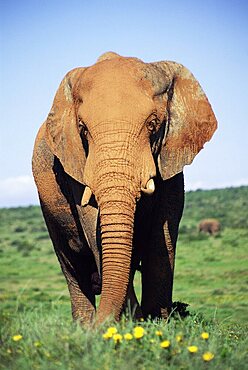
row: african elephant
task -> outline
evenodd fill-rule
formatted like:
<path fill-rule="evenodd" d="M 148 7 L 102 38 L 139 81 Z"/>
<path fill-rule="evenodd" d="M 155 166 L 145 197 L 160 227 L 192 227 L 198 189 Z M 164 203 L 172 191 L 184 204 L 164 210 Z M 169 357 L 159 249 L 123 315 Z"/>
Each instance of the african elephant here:
<path fill-rule="evenodd" d="M 198 228 L 199 232 L 203 232 L 212 235 L 217 235 L 221 228 L 220 223 L 217 219 L 203 219 L 199 224 Z"/>
<path fill-rule="evenodd" d="M 51 111 L 39 131 L 35 142 L 32 165 L 44 218 L 70 292 L 73 317 L 88 325 L 93 320 L 98 325 L 110 317 L 118 320 L 127 301 L 135 308 L 137 317 L 167 318 L 171 308 L 175 251 L 179 224 L 183 212 L 184 192 L 183 167 L 191 162 L 206 142 L 210 140 L 217 127 L 217 123 L 209 102 L 196 79 L 185 67 L 174 62 L 145 63 L 137 58 L 127 58 L 111 52 L 101 56 L 95 64 L 89 67 L 72 69 L 63 79 L 56 94 Z M 141 265 L 142 275 L 142 298 L 139 306 L 133 287 L 134 273 Z M 95 294 L 101 293 L 99 306 L 95 314 Z"/>

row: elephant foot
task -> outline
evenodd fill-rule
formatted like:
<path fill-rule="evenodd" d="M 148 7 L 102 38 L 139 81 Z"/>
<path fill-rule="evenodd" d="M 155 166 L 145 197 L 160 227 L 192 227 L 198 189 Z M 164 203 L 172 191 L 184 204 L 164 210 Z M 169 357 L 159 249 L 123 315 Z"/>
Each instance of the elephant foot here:
<path fill-rule="evenodd" d="M 161 308 L 161 317 L 162 319 L 167 321 L 169 317 L 171 312 L 171 308 Z"/>
<path fill-rule="evenodd" d="M 155 307 L 145 306 L 144 303 L 141 307 L 144 317 L 145 320 L 150 319 L 154 320 L 155 319 L 160 319 L 166 321 L 168 321 L 169 318 L 172 310 L 171 306 L 163 307 L 158 307 L 160 306 Z"/>
<path fill-rule="evenodd" d="M 96 311 L 94 310 L 90 310 L 87 312 L 83 312 L 80 310 L 72 310 L 72 315 L 73 321 L 77 322 L 78 323 L 82 326 L 87 327 L 91 327 L 93 324 L 95 319 Z"/>

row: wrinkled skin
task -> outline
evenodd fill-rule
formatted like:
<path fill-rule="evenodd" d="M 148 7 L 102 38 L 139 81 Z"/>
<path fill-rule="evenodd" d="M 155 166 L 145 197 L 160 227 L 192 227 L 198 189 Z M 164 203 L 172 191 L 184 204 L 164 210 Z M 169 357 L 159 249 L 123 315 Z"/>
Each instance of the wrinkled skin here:
<path fill-rule="evenodd" d="M 54 100 L 53 106 L 36 139 L 33 157 L 33 172 L 38 190 L 43 213 L 55 250 L 68 284 L 71 298 L 73 317 L 86 324 L 91 323 L 95 317 L 97 325 L 111 316 L 118 320 L 126 305 L 130 304 L 137 317 L 158 317 L 167 318 L 171 308 L 175 252 L 179 223 L 182 215 L 184 198 L 183 166 L 191 163 L 196 154 L 202 149 L 205 142 L 210 140 L 217 126 L 216 119 L 209 103 L 199 84 L 191 73 L 183 66 L 173 62 L 145 63 L 135 58 L 125 58 L 110 52 L 100 57 L 96 64 L 87 68 L 78 68 L 68 73 L 61 83 Z M 141 264 L 142 278 L 142 300 L 139 306 L 133 287 L 133 276 Z M 95 294 L 102 293 L 99 306 L 95 315 Z"/>
<path fill-rule="evenodd" d="M 220 222 L 216 219 L 205 219 L 200 222 L 198 228 L 200 233 L 201 232 L 206 233 L 212 235 L 217 235 L 220 231 L 221 227 Z"/>

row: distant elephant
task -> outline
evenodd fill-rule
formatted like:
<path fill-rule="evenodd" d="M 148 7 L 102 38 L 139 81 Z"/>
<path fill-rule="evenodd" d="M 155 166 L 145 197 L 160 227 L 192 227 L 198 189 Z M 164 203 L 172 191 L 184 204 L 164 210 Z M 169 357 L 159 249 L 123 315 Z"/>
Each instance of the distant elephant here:
<path fill-rule="evenodd" d="M 185 67 L 174 62 L 145 63 L 137 58 L 128 58 L 109 52 L 100 57 L 94 65 L 84 68 L 77 68 L 69 72 L 61 82 L 48 117 L 40 129 L 36 139 L 33 156 L 33 173 L 38 190 L 43 214 L 58 258 L 67 281 L 71 299 L 73 317 L 88 325 L 94 319 L 96 326 L 111 317 L 118 320 L 128 300 L 137 317 L 166 318 L 171 310 L 174 262 L 179 223 L 183 212 L 184 192 L 183 167 L 191 162 L 206 142 L 210 140 L 217 127 L 217 123 L 209 102 L 196 79 Z M 141 265 L 142 275 L 142 300 L 139 306 L 133 287 L 134 273 Z M 95 293 L 101 293 L 99 306 L 95 314 Z"/>
<path fill-rule="evenodd" d="M 211 235 L 215 235 L 219 233 L 221 228 L 220 222 L 216 219 L 203 219 L 199 224 L 198 228 L 199 232 L 202 232 L 207 233 Z"/>

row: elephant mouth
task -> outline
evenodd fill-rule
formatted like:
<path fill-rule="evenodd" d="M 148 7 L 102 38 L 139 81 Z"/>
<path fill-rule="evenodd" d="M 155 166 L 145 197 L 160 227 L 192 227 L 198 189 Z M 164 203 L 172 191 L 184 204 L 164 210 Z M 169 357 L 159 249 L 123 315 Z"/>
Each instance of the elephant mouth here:
<path fill-rule="evenodd" d="M 146 195 L 151 195 L 154 193 L 155 189 L 155 184 L 153 179 L 152 178 L 148 180 L 145 187 L 141 187 L 141 192 L 145 194 Z M 89 186 L 86 186 L 81 200 L 81 206 L 84 207 L 88 204 L 90 200 L 93 193 Z"/>

